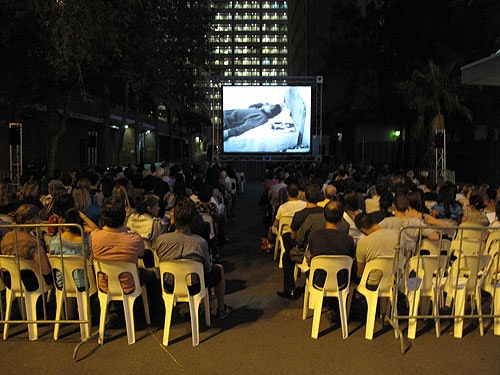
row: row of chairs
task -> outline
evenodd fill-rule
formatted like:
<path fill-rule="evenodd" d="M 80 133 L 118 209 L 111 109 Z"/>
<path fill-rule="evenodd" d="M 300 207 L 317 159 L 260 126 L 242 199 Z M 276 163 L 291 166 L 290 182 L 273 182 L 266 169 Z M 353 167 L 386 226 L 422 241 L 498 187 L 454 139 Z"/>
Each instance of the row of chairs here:
<path fill-rule="evenodd" d="M 365 339 L 373 339 L 375 320 L 379 297 L 385 302 L 380 305 L 380 313 L 387 316 L 392 322 L 395 328 L 395 337 L 399 335 L 399 319 L 404 318 L 408 319 L 408 338 L 415 338 L 418 317 L 434 318 L 436 327 L 436 337 L 441 336 L 440 319 L 446 316 L 439 314 L 439 309 L 445 305 L 449 306 L 453 303 L 452 317 L 454 318 L 454 336 L 458 338 L 462 337 L 466 303 L 468 296 L 470 300 L 471 313 L 477 311 L 480 334 L 484 335 L 481 290 L 491 295 L 491 305 L 489 317 L 493 317 L 494 335 L 500 335 L 500 271 L 499 252 L 495 252 L 493 256 L 489 254 L 463 255 L 459 253 L 459 257 L 452 263 L 446 255 L 423 255 L 417 254 L 409 259 L 402 271 L 398 266 L 401 262 L 397 257 L 381 257 L 367 262 L 360 282 L 355 289 L 367 299 L 367 313 L 365 335 Z M 309 267 L 305 261 L 296 266 L 296 271 L 309 271 L 309 276 L 306 280 L 302 318 L 306 320 L 308 309 L 314 310 L 311 337 L 317 339 L 322 308 L 323 297 L 338 297 L 339 307 L 343 339 L 348 337 L 347 321 L 354 289 L 354 285 L 349 283 L 339 286 L 337 275 L 341 272 L 346 272 L 350 276 L 353 259 L 347 256 L 331 256 L 314 256 Z M 408 316 L 399 316 L 397 308 L 398 289 L 406 295 L 409 311 Z M 325 285 L 321 288 L 314 284 L 314 273 L 321 269 L 327 272 Z M 379 273 L 379 282 L 375 287 L 367 282 L 373 271 Z M 432 302 L 432 311 L 429 316 L 429 302 Z"/>
<path fill-rule="evenodd" d="M 97 260 L 93 263 L 96 276 L 100 271 L 108 276 L 108 289 L 106 294 L 96 287 L 96 279 L 90 263 L 80 256 L 70 256 L 50 255 L 49 260 L 54 270 L 60 270 L 63 274 L 63 287 L 59 290 L 56 286 L 56 309 L 53 339 L 58 340 L 63 307 L 66 306 L 66 317 L 70 315 L 70 298 L 76 299 L 79 316 L 77 321 L 65 321 L 79 323 L 82 342 L 90 337 L 91 318 L 90 309 L 90 296 L 97 292 L 100 304 L 100 314 L 98 342 L 104 344 L 105 324 L 109 303 L 113 301 L 122 301 L 124 309 L 128 344 L 136 343 L 133 306 L 137 297 L 142 296 L 146 324 L 151 325 L 150 318 L 147 291 L 145 285 L 141 287 L 136 265 L 125 262 Z M 162 276 L 161 280 L 166 313 L 163 340 L 164 346 L 168 345 L 170 326 L 173 308 L 177 302 L 188 302 L 190 307 L 193 345 L 199 345 L 199 333 L 198 310 L 200 302 L 204 300 L 205 320 L 206 325 L 210 326 L 210 317 L 209 294 L 204 282 L 202 263 L 190 260 L 159 261 L 160 274 L 171 273 L 174 277 L 174 288 L 173 292 L 168 292 Z M 7 340 L 13 301 L 16 297 L 24 318 L 28 322 L 29 340 L 36 340 L 38 336 L 37 323 L 46 321 L 37 319 L 36 305 L 40 296 L 44 295 L 53 286 L 48 286 L 34 266 L 32 261 L 14 256 L 0 255 L 0 268 L 10 273 L 10 284 L 7 288 L 2 281 L 1 287 L 6 289 L 6 309 L 4 318 L 2 305 L 0 306 L 4 322 L 3 339 Z M 25 288 L 21 278 L 21 270 L 27 270 L 35 274 L 40 287 L 33 291 L 29 291 Z M 124 294 L 118 277 L 124 272 L 128 272 L 132 275 L 136 288 L 132 293 Z M 193 274 L 197 274 L 200 281 L 200 291 L 194 294 L 189 291 L 188 282 Z M 74 278 L 75 272 L 84 272 L 87 284 L 85 288 L 78 288 Z"/>

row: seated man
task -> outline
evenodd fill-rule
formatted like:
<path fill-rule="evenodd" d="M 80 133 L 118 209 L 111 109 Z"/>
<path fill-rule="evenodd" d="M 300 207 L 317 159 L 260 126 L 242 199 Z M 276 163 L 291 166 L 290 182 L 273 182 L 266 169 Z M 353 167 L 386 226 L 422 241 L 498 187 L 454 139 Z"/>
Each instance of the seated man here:
<path fill-rule="evenodd" d="M 89 238 L 91 255 L 91 259 L 97 259 L 126 262 L 130 263 L 137 264 L 139 258 L 143 258 L 145 250 L 144 241 L 138 233 L 130 233 L 125 225 L 126 212 L 124 202 L 120 199 L 112 197 L 105 201 L 101 212 L 104 225 L 102 229 L 92 231 Z M 108 317 L 110 326 L 116 326 L 120 325 L 119 318 L 123 313 L 121 309 L 123 305 L 120 303 L 112 304 L 110 308 L 111 312 Z M 138 273 L 141 285 L 147 284 L 156 279 L 156 274 L 154 269 L 138 268 Z M 124 273 L 120 280 L 122 288 L 125 294 L 132 293 L 135 289 L 134 281 L 132 275 L 128 273 Z M 105 292 L 107 291 L 107 275 L 100 273 L 98 275 L 98 287 Z"/>
<path fill-rule="evenodd" d="M 361 213 L 355 217 L 355 224 L 365 236 L 358 241 L 356 248 L 357 278 L 361 278 L 363 274 L 364 269 L 367 262 L 378 257 L 385 256 L 394 256 L 399 236 L 399 231 L 395 229 L 386 229 L 377 224 L 369 214 Z M 374 272 L 368 278 L 368 285 L 372 285 L 376 288 L 381 277 L 381 275 Z"/>
<path fill-rule="evenodd" d="M 231 313 L 232 309 L 224 303 L 225 295 L 225 278 L 222 265 L 218 264 L 211 264 L 207 241 L 198 235 L 191 232 L 190 227 L 197 213 L 194 203 L 189 199 L 181 199 L 174 208 L 175 216 L 175 232 L 165 233 L 157 237 L 153 244 L 153 248 L 157 253 L 160 261 L 164 260 L 183 259 L 191 259 L 197 261 L 202 262 L 204 266 L 204 271 L 205 285 L 209 288 L 214 287 L 218 302 L 217 317 L 221 319 L 225 318 Z M 166 283 L 170 283 L 172 281 L 165 279 Z"/>
<path fill-rule="evenodd" d="M 297 294 L 295 290 L 294 273 L 295 264 L 290 257 L 290 249 L 296 245 L 303 245 L 307 242 L 306 234 L 302 239 L 300 244 L 296 242 L 297 233 L 301 227 L 305 222 L 309 215 L 318 214 L 314 217 L 322 217 L 324 211 L 322 207 L 317 206 L 317 203 L 321 196 L 321 191 L 318 185 L 310 185 L 305 189 L 306 207 L 294 214 L 291 225 L 291 232 L 283 234 L 282 238 L 285 249 L 282 260 L 283 262 L 284 290 L 276 293 L 281 297 L 293 300 L 297 298 Z"/>
<path fill-rule="evenodd" d="M 324 229 L 319 229 L 311 232 L 308 239 L 309 248 L 312 258 L 319 255 L 348 255 L 355 258 L 355 251 L 354 240 L 346 233 L 345 228 L 340 228 L 343 221 L 344 208 L 342 203 L 338 201 L 330 201 L 324 208 L 324 217 L 326 221 Z M 317 271 L 315 274 L 314 284 L 320 286 L 324 285 L 326 274 Z M 347 281 L 346 275 L 339 275 L 339 285 L 341 285 L 340 278 L 344 276 L 344 281 Z"/>
<path fill-rule="evenodd" d="M 273 247 L 274 247 L 274 243 L 280 223 L 280 220 L 285 217 L 292 217 L 298 211 L 302 210 L 306 206 L 306 202 L 298 199 L 298 194 L 299 192 L 297 184 L 291 183 L 287 188 L 287 193 L 288 201 L 280 205 L 275 216 L 273 224 L 269 229 L 267 237 L 262 239 L 262 244 L 261 248 L 266 252 L 270 252 Z M 284 231 L 286 232 L 290 232 L 289 228 Z"/>

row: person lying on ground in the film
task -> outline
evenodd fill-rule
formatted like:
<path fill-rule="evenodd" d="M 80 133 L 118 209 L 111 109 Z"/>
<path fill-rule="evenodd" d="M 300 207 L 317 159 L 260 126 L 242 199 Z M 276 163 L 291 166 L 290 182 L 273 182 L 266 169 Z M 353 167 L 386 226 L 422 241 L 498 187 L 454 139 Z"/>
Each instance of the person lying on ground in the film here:
<path fill-rule="evenodd" d="M 230 137 L 234 136 L 238 136 L 243 133 L 258 126 L 265 124 L 269 119 L 274 117 L 282 111 L 281 104 L 258 103 L 257 104 L 253 104 L 248 108 L 240 109 L 224 110 L 223 115 L 223 139 L 226 140 Z"/>

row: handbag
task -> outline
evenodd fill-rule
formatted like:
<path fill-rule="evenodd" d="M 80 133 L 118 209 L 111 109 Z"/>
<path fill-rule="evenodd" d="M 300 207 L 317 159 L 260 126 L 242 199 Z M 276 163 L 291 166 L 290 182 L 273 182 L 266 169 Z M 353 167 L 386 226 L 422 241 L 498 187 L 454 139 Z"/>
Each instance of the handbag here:
<path fill-rule="evenodd" d="M 290 249 L 290 257 L 293 263 L 302 263 L 304 258 L 305 250 L 299 247 L 299 246 L 295 246 Z"/>

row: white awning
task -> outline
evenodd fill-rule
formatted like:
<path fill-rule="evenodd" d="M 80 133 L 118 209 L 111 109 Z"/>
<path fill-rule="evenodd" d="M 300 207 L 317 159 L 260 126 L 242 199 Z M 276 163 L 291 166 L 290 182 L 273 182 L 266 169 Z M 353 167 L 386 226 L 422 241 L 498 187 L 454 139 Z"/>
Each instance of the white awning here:
<path fill-rule="evenodd" d="M 500 86 L 500 50 L 497 53 L 469 64 L 461 67 L 462 74 L 461 79 L 462 84 L 472 85 L 495 86 Z"/>

